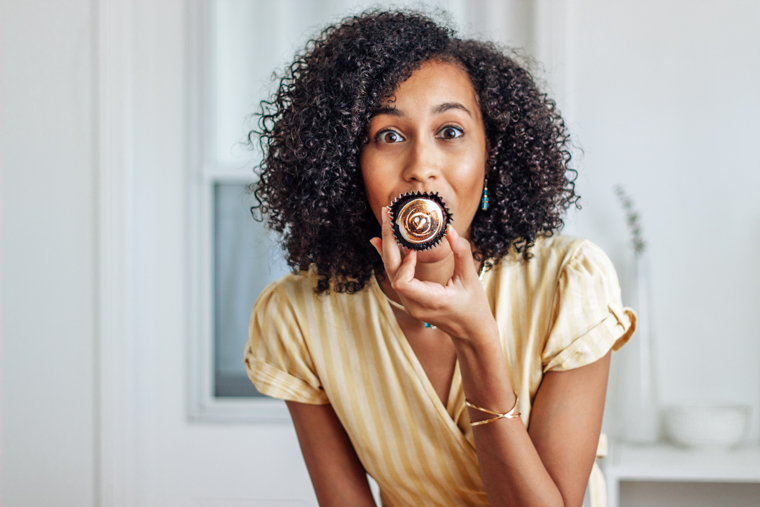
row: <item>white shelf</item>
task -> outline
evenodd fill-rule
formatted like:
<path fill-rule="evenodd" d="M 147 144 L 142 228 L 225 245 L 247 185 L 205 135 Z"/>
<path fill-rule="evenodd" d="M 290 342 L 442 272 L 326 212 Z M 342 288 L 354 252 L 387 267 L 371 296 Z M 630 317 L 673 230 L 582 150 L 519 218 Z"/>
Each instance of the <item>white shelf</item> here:
<path fill-rule="evenodd" d="M 619 482 L 630 481 L 689 482 L 760 483 L 760 446 L 748 446 L 727 450 L 697 450 L 685 449 L 666 444 L 644 445 L 636 445 L 618 442 L 613 442 L 610 447 L 610 455 L 603 464 L 605 477 L 607 481 L 609 507 L 618 507 Z"/>

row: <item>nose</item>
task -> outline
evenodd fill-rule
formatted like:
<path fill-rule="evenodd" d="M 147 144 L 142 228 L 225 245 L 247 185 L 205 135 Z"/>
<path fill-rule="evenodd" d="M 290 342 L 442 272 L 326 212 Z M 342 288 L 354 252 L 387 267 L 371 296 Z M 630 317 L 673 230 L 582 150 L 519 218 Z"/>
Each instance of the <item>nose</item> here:
<path fill-rule="evenodd" d="M 403 176 L 406 181 L 414 183 L 425 183 L 432 179 L 436 178 L 440 173 L 440 160 L 433 140 L 423 139 L 418 139 L 414 141 L 411 151 L 409 149 L 409 157 L 407 161 Z"/>

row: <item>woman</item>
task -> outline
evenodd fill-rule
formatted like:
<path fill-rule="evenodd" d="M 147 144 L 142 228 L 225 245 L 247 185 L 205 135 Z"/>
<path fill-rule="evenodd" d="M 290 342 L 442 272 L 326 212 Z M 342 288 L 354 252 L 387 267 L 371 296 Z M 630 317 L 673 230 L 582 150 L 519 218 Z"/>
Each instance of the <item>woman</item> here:
<path fill-rule="evenodd" d="M 633 333 L 635 316 L 621 305 L 616 274 L 605 254 L 590 242 L 556 235 L 565 208 L 576 201 L 565 127 L 552 101 L 538 91 L 529 73 L 490 44 L 461 40 L 423 15 L 403 12 L 371 12 L 327 28 L 290 66 L 272 103 L 266 103 L 259 134 L 265 152 L 256 193 L 273 229 L 283 233 L 288 262 L 296 271 L 266 288 L 254 307 L 245 358 L 250 378 L 261 392 L 287 401 L 320 506 L 374 506 L 366 478 L 368 472 L 379 484 L 384 505 L 580 505 L 594 460 L 601 426 L 611 350 L 621 347 Z M 397 197 L 416 192 L 439 195 L 453 218 L 444 239 L 426 251 L 400 246 L 387 208 Z"/>

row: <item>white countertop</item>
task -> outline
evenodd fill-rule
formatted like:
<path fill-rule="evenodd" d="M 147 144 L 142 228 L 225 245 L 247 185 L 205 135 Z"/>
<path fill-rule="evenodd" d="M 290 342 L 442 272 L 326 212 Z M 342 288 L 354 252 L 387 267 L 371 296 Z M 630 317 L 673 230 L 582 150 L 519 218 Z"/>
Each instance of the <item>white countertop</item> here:
<path fill-rule="evenodd" d="M 760 446 L 746 446 L 728 450 L 686 449 L 663 443 L 651 445 L 638 445 L 612 441 L 610 445 L 610 452 L 608 457 L 604 459 L 602 464 L 607 481 L 673 481 L 696 482 L 760 482 Z"/>

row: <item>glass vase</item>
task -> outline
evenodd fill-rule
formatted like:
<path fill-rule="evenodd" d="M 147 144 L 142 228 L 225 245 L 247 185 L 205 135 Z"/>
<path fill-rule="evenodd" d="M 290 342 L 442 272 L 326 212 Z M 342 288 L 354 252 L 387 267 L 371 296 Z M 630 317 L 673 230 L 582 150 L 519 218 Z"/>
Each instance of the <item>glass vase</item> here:
<path fill-rule="evenodd" d="M 621 435 L 622 439 L 628 442 L 642 444 L 652 444 L 660 439 L 660 413 L 655 371 L 654 350 L 650 328 L 649 256 L 644 252 L 636 256 L 635 268 L 631 282 L 632 291 L 630 302 L 635 304 L 634 308 L 637 314 L 637 329 L 630 341 L 620 351 L 618 365 L 621 370 L 619 392 Z"/>

